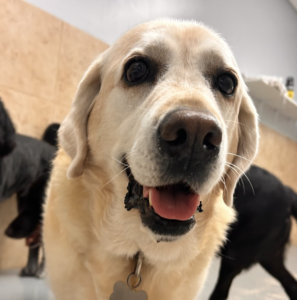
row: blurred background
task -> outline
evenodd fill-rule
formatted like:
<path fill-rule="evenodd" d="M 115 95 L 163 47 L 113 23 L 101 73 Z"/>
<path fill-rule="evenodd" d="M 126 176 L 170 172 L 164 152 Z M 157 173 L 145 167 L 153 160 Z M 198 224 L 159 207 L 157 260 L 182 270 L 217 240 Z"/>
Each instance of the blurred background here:
<path fill-rule="evenodd" d="M 0 95 L 15 125 L 17 132 L 39 138 L 48 124 L 62 121 L 68 111 L 78 83 L 86 69 L 95 57 L 104 50 L 126 31 L 137 24 L 153 19 L 165 17 L 196 20 L 204 23 L 221 34 L 233 51 L 259 113 L 261 137 L 259 153 L 255 162 L 277 176 L 284 183 L 297 192 L 297 96 L 290 98 L 285 89 L 288 76 L 297 81 L 297 0 L 251 0 L 247 1 L 229 0 L 136 0 L 27 0 L 0 0 Z M 0 289 L 6 285 L 6 279 L 16 273 L 6 270 L 19 269 L 25 265 L 27 256 L 24 240 L 12 240 L 3 235 L 4 230 L 17 213 L 15 197 L 0 203 L 0 271 Z M 287 299 L 276 281 L 263 271 L 255 268 L 248 274 L 240 275 L 235 283 L 239 291 L 233 290 L 229 299 L 283 299 Z M 207 299 L 217 277 L 217 263 L 215 262 L 201 299 Z M 297 277 L 297 250 L 291 245 L 288 263 Z M 297 232 L 295 223 L 291 233 L 291 244 L 297 246 Z M 265 281 L 266 287 L 262 294 L 258 291 Z M 7 293 L 4 299 L 28 299 L 30 298 L 13 298 Z M 252 292 L 251 282 L 255 282 L 257 292 Z M 43 299 L 32 294 L 30 299 Z"/>

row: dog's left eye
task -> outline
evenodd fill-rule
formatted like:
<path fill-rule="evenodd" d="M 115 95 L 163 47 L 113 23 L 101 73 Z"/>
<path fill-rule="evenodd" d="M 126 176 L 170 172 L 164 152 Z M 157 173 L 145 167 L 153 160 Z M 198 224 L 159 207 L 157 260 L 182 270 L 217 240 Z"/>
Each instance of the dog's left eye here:
<path fill-rule="evenodd" d="M 148 73 L 148 67 L 146 63 L 142 61 L 136 61 L 132 63 L 131 63 L 126 70 L 125 74 L 128 81 L 132 83 L 136 83 L 139 82 L 143 80 L 147 77 Z"/>
<path fill-rule="evenodd" d="M 232 75 L 229 73 L 224 73 L 217 78 L 217 84 L 220 91 L 224 94 L 228 96 L 232 96 L 234 92 L 237 84 L 236 78 L 235 80 L 234 75 Z"/>

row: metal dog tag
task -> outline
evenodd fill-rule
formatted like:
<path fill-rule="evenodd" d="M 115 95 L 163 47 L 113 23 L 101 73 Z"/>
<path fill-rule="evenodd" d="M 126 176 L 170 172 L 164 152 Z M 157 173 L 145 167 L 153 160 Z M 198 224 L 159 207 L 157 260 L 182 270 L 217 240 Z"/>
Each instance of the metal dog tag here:
<path fill-rule="evenodd" d="M 119 281 L 117 282 L 116 282 L 113 288 L 113 292 L 110 297 L 110 300 L 148 300 L 148 297 L 145 291 L 136 291 L 129 289 L 129 287 L 123 282 Z"/>

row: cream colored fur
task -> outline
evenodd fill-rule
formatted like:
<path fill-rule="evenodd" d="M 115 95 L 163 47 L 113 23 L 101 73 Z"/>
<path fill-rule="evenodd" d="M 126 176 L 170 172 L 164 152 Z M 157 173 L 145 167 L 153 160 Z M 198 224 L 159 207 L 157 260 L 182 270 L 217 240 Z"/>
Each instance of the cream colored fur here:
<path fill-rule="evenodd" d="M 180 22 L 169 20 L 162 20 L 143 24 L 128 32 L 94 62 L 85 75 L 80 84 L 70 112 L 62 125 L 59 135 L 60 149 L 55 160 L 45 207 L 44 222 L 44 237 L 48 277 L 57 300 L 108 300 L 116 281 L 125 281 L 134 268 L 134 255 L 141 250 L 144 255 L 144 263 L 141 273 L 143 280 L 139 288 L 147 292 L 149 300 L 194 300 L 204 282 L 211 259 L 224 240 L 228 224 L 234 220 L 234 212 L 231 207 L 233 191 L 240 174 L 248 168 L 257 151 L 258 133 L 256 111 L 248 94 L 233 56 L 225 42 L 211 30 L 194 22 Z M 216 117 L 223 131 L 223 139 L 218 163 L 212 174 L 200 191 L 204 212 L 195 215 L 196 225 L 189 233 L 171 242 L 157 242 L 157 237 L 147 228 L 143 227 L 138 210 L 125 211 L 124 200 L 128 180 L 119 159 L 125 154 L 137 181 L 146 186 L 157 185 L 159 179 L 155 171 L 154 148 L 150 142 L 156 121 L 161 119 L 169 111 L 182 105 L 194 109 L 206 110 Z M 167 64 L 163 74 L 152 86 L 126 87 L 122 80 L 124 63 L 136 53 L 151 56 L 158 62 Z M 237 74 L 238 85 L 235 95 L 228 101 L 219 94 L 215 94 L 205 79 L 205 74 L 220 67 L 231 69 Z"/>

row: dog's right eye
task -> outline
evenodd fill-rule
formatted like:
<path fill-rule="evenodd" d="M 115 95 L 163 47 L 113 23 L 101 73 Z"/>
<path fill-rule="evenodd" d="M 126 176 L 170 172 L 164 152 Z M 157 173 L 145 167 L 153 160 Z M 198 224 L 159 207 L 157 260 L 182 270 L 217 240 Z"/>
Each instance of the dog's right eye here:
<path fill-rule="evenodd" d="M 220 91 L 226 96 L 232 96 L 235 90 L 237 85 L 237 81 L 235 77 L 232 73 L 228 72 L 226 72 L 222 74 L 217 78 L 217 84 Z"/>
<path fill-rule="evenodd" d="M 147 71 L 149 70 L 147 64 L 143 61 L 134 61 L 128 66 L 125 72 L 125 76 L 128 82 L 133 83 L 139 83 L 142 81 L 147 78 L 149 72 Z"/>

